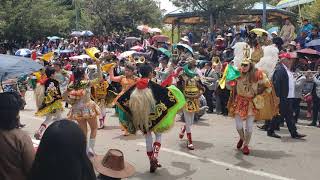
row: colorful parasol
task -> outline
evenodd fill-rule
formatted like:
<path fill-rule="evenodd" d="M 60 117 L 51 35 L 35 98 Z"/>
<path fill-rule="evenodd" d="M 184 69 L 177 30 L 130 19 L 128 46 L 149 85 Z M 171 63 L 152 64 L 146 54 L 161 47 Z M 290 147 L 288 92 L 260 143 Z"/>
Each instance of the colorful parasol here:
<path fill-rule="evenodd" d="M 253 29 L 249 32 L 253 32 L 259 36 L 262 36 L 263 34 L 264 33 L 269 34 L 269 32 L 261 28 L 255 28 Z"/>
<path fill-rule="evenodd" d="M 141 26 L 137 26 L 137 29 L 141 31 L 146 33 L 150 32 L 151 28 L 149 26 L 145 25 L 139 25 Z"/>
<path fill-rule="evenodd" d="M 156 35 L 155 37 L 154 35 L 152 39 L 155 41 L 160 42 L 167 42 L 169 39 L 169 37 L 164 35 Z"/>

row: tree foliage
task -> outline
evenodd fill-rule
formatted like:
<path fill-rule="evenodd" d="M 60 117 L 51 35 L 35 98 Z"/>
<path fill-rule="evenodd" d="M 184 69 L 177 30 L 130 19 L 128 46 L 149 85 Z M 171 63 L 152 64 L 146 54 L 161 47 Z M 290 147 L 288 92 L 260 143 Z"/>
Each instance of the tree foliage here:
<path fill-rule="evenodd" d="M 320 1 L 318 0 L 309 5 L 305 5 L 302 9 L 301 12 L 302 10 L 302 15 L 305 19 L 306 18 L 310 19 L 310 21 L 319 25 L 320 23 L 320 10 L 319 12 L 320 6 Z"/>
<path fill-rule="evenodd" d="M 235 15 L 237 12 L 245 10 L 245 9 L 250 7 L 257 0 L 169 0 L 172 1 L 174 5 L 188 11 L 200 11 L 205 14 L 204 15 L 208 17 L 211 14 L 215 20 L 216 19 L 227 20 L 228 18 L 232 18 L 232 15 Z"/>
<path fill-rule="evenodd" d="M 94 30 L 106 33 L 114 31 L 126 31 L 134 28 L 138 25 L 141 24 L 156 25 L 160 25 L 161 12 L 155 1 L 151 0 L 87 0 L 87 7 L 88 7 L 87 11 L 94 16 L 95 26 Z"/>
<path fill-rule="evenodd" d="M 30 40 L 43 37 L 43 36 L 56 35 L 62 35 L 69 30 L 70 18 L 72 16 L 72 12 L 66 8 L 68 6 L 61 6 L 59 1 L 51 0 L 2 0 L 0 4 L 0 9 L 2 9 L 0 16 L 0 38 L 12 41 L 21 41 Z"/>
<path fill-rule="evenodd" d="M 75 21 L 77 12 L 79 14 L 80 24 L 80 30 L 92 30 L 97 34 L 108 33 L 114 31 L 133 29 L 139 24 L 160 25 L 161 12 L 155 1 L 151 0 L 0 0 L 0 40 L 18 41 L 35 40 L 45 37 L 54 35 L 61 36 L 65 36 L 75 29 L 76 25 Z"/>

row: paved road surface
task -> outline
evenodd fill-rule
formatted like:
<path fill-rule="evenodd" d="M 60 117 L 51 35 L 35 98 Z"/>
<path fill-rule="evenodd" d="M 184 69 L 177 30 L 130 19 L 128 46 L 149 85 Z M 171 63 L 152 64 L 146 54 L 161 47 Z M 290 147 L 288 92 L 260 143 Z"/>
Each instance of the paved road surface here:
<path fill-rule="evenodd" d="M 250 156 L 245 156 L 235 148 L 236 143 L 238 139 L 233 120 L 231 118 L 213 114 L 205 115 L 203 119 L 193 126 L 193 137 L 195 148 L 194 152 L 186 149 L 186 140 L 178 140 L 178 133 L 182 123 L 177 121 L 174 127 L 167 133 L 162 135 L 162 147 L 159 159 L 163 167 L 154 174 L 148 172 L 149 166 L 147 157 L 145 151 L 144 138 L 141 134 L 134 136 L 123 137 L 118 125 L 117 117 L 113 116 L 114 112 L 112 109 L 108 109 L 108 116 L 105 129 L 98 131 L 96 146 L 96 153 L 103 154 L 110 148 L 117 148 L 121 150 L 125 153 L 125 159 L 132 163 L 136 169 L 136 174 L 128 179 L 137 180 L 146 180 L 150 179 L 157 180 L 214 180 L 268 180 L 272 179 L 283 180 L 299 179 L 300 180 L 315 180 L 320 179 L 319 174 L 320 166 L 320 129 L 301 125 L 298 126 L 299 132 L 309 135 L 305 140 L 295 140 L 290 138 L 287 128 L 282 128 L 279 134 L 284 137 L 281 139 L 267 138 L 266 133 L 255 128 L 252 139 L 251 144 L 252 151 Z M 21 114 L 22 122 L 28 124 L 24 130 L 32 136 L 43 120 L 40 118 L 34 118 L 35 106 L 32 92 L 28 92 L 27 97 L 27 107 Z M 307 124 L 307 121 L 302 121 L 301 124 Z"/>

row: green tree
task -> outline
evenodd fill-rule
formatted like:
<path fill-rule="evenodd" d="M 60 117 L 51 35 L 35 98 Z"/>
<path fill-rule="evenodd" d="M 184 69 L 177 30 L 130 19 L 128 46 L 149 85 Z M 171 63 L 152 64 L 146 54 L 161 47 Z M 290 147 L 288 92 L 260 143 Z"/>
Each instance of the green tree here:
<path fill-rule="evenodd" d="M 0 38 L 11 41 L 22 41 L 39 39 L 51 35 L 65 35 L 70 29 L 70 20 L 73 15 L 71 10 L 66 6 L 61 5 L 59 1 L 51 0 L 2 0 L 0 4 L 0 9 L 2 9 L 0 16 L 0 32 Z"/>
<path fill-rule="evenodd" d="M 205 17 L 209 17 L 210 18 L 211 26 L 214 24 L 221 23 L 229 19 L 240 11 L 242 11 L 251 6 L 257 0 L 203 0 L 169 0 L 172 1 L 174 5 L 188 11 L 197 11 L 202 12 Z"/>
<path fill-rule="evenodd" d="M 155 1 L 151 0 L 88 0 L 86 6 L 86 13 L 92 15 L 92 19 L 95 21 L 94 30 L 101 33 L 109 33 L 115 31 L 123 31 L 134 30 L 137 25 L 142 24 L 147 24 L 152 26 L 156 26 L 160 25 L 161 19 L 161 10 L 157 5 Z"/>
<path fill-rule="evenodd" d="M 302 17 L 310 19 L 310 21 L 319 25 L 320 23 L 320 10 L 319 12 L 320 6 L 320 1 L 318 0 L 309 5 L 306 5 L 302 8 L 301 13 L 302 13 Z"/>

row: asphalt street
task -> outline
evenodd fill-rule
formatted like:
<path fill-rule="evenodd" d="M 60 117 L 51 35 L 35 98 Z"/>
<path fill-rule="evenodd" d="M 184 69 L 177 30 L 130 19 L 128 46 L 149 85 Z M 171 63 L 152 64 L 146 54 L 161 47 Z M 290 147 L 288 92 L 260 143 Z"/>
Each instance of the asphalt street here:
<path fill-rule="evenodd" d="M 159 156 L 159 160 L 163 167 L 157 170 L 155 174 L 149 174 L 149 163 L 146 155 L 145 148 L 144 138 L 142 134 L 132 135 L 125 137 L 122 135 L 117 118 L 114 114 L 113 109 L 108 109 L 107 119 L 105 124 L 107 128 L 98 131 L 97 140 L 95 150 L 97 154 L 105 154 L 109 148 L 116 148 L 122 150 L 125 155 L 125 159 L 134 165 L 136 172 L 134 176 L 127 179 L 138 180 L 146 180 L 150 179 L 157 180 L 223 180 L 268 180 L 272 179 L 283 180 L 315 180 L 319 179 L 320 161 L 320 128 L 304 126 L 309 122 L 305 120 L 300 121 L 298 127 L 298 131 L 309 136 L 302 140 L 292 139 L 286 127 L 282 128 L 278 133 L 283 137 L 279 139 L 267 137 L 266 132 L 260 131 L 255 127 L 251 143 L 251 154 L 246 156 L 236 149 L 236 145 L 238 138 L 233 119 L 215 114 L 206 114 L 200 121 L 193 125 L 192 130 L 195 150 L 191 151 L 186 148 L 186 140 L 179 140 L 178 135 L 179 130 L 183 123 L 179 121 L 179 116 L 176 117 L 176 122 L 173 128 L 162 136 L 162 147 Z M 36 111 L 33 92 L 28 92 L 26 97 L 27 101 L 26 109 L 20 113 L 22 122 L 28 125 L 23 129 L 33 138 L 34 133 L 39 127 L 44 118 L 34 117 L 35 109 Z M 66 108 L 64 115 L 69 111 Z"/>

